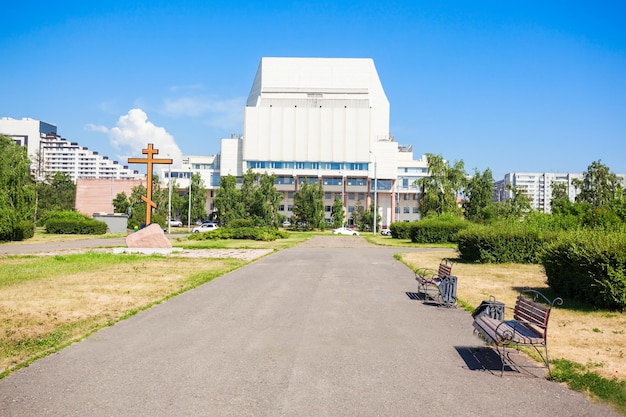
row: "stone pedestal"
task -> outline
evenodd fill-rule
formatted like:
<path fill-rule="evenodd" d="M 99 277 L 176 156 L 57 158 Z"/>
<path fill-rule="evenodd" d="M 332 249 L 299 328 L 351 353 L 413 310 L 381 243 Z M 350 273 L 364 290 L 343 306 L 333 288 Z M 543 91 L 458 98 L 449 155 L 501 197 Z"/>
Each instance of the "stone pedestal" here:
<path fill-rule="evenodd" d="M 157 224 L 151 224 L 136 232 L 129 234 L 126 238 L 126 244 L 128 248 L 172 248 L 172 244 L 165 234 L 161 227 Z"/>

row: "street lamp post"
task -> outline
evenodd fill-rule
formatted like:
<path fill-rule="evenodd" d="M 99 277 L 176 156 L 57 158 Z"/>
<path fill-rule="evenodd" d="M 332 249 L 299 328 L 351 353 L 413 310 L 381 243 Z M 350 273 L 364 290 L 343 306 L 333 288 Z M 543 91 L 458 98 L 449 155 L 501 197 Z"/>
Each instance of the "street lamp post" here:
<path fill-rule="evenodd" d="M 374 157 L 374 197 L 373 218 L 373 234 L 376 235 L 377 230 L 377 160 L 376 155 L 372 152 L 370 150 L 370 154 Z"/>
<path fill-rule="evenodd" d="M 193 173 L 190 169 L 189 195 L 189 199 L 188 216 L 188 227 L 189 231 L 191 229 L 190 224 L 191 226 L 190 220 L 191 222 L 191 216 L 192 196 L 192 185 Z"/>
<path fill-rule="evenodd" d="M 171 201 L 172 191 L 171 170 L 171 163 L 169 166 L 169 172 L 168 176 L 169 181 L 168 186 L 168 216 L 167 220 L 168 226 L 168 234 L 171 234 Z"/>

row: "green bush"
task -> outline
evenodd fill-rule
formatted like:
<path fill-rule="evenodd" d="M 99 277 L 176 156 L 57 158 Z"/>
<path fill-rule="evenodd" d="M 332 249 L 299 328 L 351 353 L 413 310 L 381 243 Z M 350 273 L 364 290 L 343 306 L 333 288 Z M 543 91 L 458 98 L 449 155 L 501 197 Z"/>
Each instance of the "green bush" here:
<path fill-rule="evenodd" d="M 460 231 L 457 236 L 458 249 L 461 259 L 472 262 L 489 263 L 539 263 L 541 253 L 546 243 L 554 240 L 559 233 L 550 231 L 541 232 L 536 229 L 520 224 L 502 222 L 488 226 L 473 225 Z"/>
<path fill-rule="evenodd" d="M 389 227 L 391 234 L 392 238 L 403 239 L 410 239 L 410 228 L 411 224 L 416 222 L 393 222 Z"/>
<path fill-rule="evenodd" d="M 564 233 L 554 242 L 546 247 L 540 259 L 548 278 L 548 284 L 554 291 L 564 295 L 593 305 L 599 308 L 616 309 L 623 311 L 626 306 L 626 234 L 614 232 L 612 233 L 588 230 Z"/>
<path fill-rule="evenodd" d="M 451 243 L 456 242 L 456 238 L 459 231 L 467 227 L 469 223 L 459 218 L 452 216 L 439 216 L 437 217 L 430 217 L 420 221 L 411 223 L 409 229 L 409 237 L 413 243 Z"/>
<path fill-rule="evenodd" d="M 58 212 L 51 212 L 47 214 L 45 221 L 46 232 L 52 234 L 105 234 L 107 230 L 107 224 L 88 217 L 80 213 L 67 211 L 62 211 Z"/>
<path fill-rule="evenodd" d="M 28 239 L 34 236 L 35 230 L 35 226 L 33 222 L 28 220 L 24 220 L 20 222 L 19 221 L 14 231 L 14 236 L 13 241 L 20 241 Z"/>
<path fill-rule="evenodd" d="M 235 227 L 228 227 L 221 227 L 215 230 L 207 232 L 196 234 L 189 236 L 189 240 L 203 240 L 226 239 L 240 239 L 264 241 L 272 241 L 277 239 L 286 238 L 290 235 L 286 232 L 278 229 L 271 228 Z"/>

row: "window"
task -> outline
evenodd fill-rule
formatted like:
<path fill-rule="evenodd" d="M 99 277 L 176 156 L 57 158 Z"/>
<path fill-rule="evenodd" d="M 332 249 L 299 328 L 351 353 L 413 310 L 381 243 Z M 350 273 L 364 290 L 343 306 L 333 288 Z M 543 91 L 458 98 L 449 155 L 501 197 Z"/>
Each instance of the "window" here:
<path fill-rule="evenodd" d="M 326 206 L 325 207 L 325 212 L 331 212 L 332 206 L 328 205 Z"/>
<path fill-rule="evenodd" d="M 331 199 L 332 197 L 331 193 L 329 192 L 325 192 L 325 197 L 323 197 L 327 200 Z"/>
<path fill-rule="evenodd" d="M 355 208 L 354 206 L 348 206 L 348 213 L 350 213 L 354 212 Z"/>
<path fill-rule="evenodd" d="M 413 207 L 413 214 L 418 214 L 418 207 Z"/>
<path fill-rule="evenodd" d="M 279 211 L 283 211 L 285 210 L 285 206 L 284 204 L 280 204 L 279 207 Z"/>
<path fill-rule="evenodd" d="M 348 199 L 350 200 L 354 200 L 355 198 L 355 193 L 348 193 Z"/>
<path fill-rule="evenodd" d="M 409 214 L 409 207 L 404 207 L 403 209 L 403 213 L 408 214 Z"/>
<path fill-rule="evenodd" d="M 287 211 L 290 212 L 294 211 L 293 210 L 293 205 L 288 205 L 287 207 Z"/>

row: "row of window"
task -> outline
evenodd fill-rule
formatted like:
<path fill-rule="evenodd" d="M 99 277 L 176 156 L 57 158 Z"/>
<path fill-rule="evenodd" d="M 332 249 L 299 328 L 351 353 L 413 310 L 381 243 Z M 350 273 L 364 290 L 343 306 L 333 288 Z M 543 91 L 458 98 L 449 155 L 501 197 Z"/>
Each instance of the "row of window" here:
<path fill-rule="evenodd" d="M 418 214 L 418 207 L 403 207 L 403 213 L 408 215 L 412 211 L 413 214 Z M 279 205 L 279 211 L 283 212 L 287 211 L 288 212 L 293 212 L 293 207 L 292 203 L 287 205 Z M 325 212 L 332 213 L 332 206 L 326 204 L 325 208 Z M 348 213 L 354 212 L 356 206 L 348 206 Z M 396 214 L 400 214 L 400 208 L 396 206 L 395 211 Z"/>
<path fill-rule="evenodd" d="M 247 167 L 255 169 L 299 169 L 322 170 L 334 170 L 338 171 L 342 170 L 359 171 L 368 171 L 368 163 L 346 162 L 309 162 L 287 161 L 247 161 Z"/>

